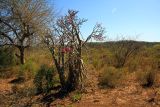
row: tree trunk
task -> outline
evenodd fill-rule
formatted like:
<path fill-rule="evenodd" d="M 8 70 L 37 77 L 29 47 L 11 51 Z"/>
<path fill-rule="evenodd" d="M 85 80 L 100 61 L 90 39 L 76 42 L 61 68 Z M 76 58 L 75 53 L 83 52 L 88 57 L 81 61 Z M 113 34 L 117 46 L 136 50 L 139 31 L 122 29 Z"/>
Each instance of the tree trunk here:
<path fill-rule="evenodd" d="M 58 63 L 54 55 L 52 53 L 53 60 L 59 75 L 59 77 L 62 88 L 65 86 L 65 79 L 64 72 L 64 68 L 61 67 Z"/>
<path fill-rule="evenodd" d="M 82 78 L 83 80 L 82 75 L 82 65 L 81 61 L 82 55 L 81 42 L 80 40 L 78 52 L 77 66 L 78 70 L 77 75 L 77 86 L 75 87 L 81 88 L 83 88 L 79 86 L 82 85 Z"/>
<path fill-rule="evenodd" d="M 61 71 L 60 69 L 60 75 L 62 87 L 63 89 L 65 86 L 65 81 L 64 68 L 65 64 L 64 63 L 64 53 L 60 53 L 62 54 L 61 60 L 62 62 L 62 66 L 60 67 Z"/>
<path fill-rule="evenodd" d="M 79 86 L 81 81 L 80 82 L 81 78 L 80 75 L 82 71 L 81 66 L 81 44 L 80 42 L 80 47 L 79 45 L 77 56 L 76 54 L 77 58 L 75 60 L 73 57 L 73 60 L 70 56 L 71 60 L 70 58 L 69 68 L 69 72 L 66 86 L 67 90 L 70 91 L 80 88 Z"/>
<path fill-rule="evenodd" d="M 19 49 L 20 53 L 20 63 L 23 64 L 24 64 L 24 47 L 20 47 Z"/>
<path fill-rule="evenodd" d="M 65 81 L 64 70 L 61 68 L 62 69 L 58 71 L 59 76 L 61 85 L 63 89 L 65 86 Z"/>
<path fill-rule="evenodd" d="M 65 89 L 69 92 L 76 89 L 77 87 L 77 81 L 78 83 L 77 78 L 78 80 L 77 76 L 77 72 L 70 63 L 69 68 L 69 72 L 68 77 L 65 88 L 67 88 Z"/>

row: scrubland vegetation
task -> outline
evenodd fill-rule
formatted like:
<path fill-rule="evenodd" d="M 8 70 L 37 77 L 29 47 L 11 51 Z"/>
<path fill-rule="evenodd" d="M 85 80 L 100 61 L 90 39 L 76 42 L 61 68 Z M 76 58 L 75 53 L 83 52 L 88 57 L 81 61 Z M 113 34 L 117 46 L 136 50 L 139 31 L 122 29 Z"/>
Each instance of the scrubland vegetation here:
<path fill-rule="evenodd" d="M 91 43 L 87 44 L 87 49 L 88 47 L 87 54 L 84 49 L 82 56 L 84 59 L 86 70 L 86 77 L 84 83 L 84 90 L 75 89 L 77 90 L 63 98 L 69 98 L 72 103 L 80 102 L 83 97 L 83 94 L 86 94 L 92 92 L 90 88 L 95 87 L 90 84 L 95 84 L 98 88 L 94 91 L 105 90 L 114 90 L 127 86 L 127 82 L 132 78 L 135 78 L 130 85 L 136 83 L 142 88 L 145 90 L 153 89 L 159 92 L 159 51 L 160 47 L 159 43 L 155 43 L 154 45 L 148 46 L 144 43 L 140 42 L 134 42 L 139 45 L 139 49 L 138 49 L 129 56 L 122 67 L 117 67 L 117 57 L 126 57 L 124 56 L 119 56 L 115 57 L 115 53 L 112 49 L 107 47 L 108 43 L 112 48 L 115 43 L 111 43 L 105 42 L 107 43 Z M 56 93 L 59 93 L 61 86 L 60 80 L 57 72 L 55 68 L 52 63 L 52 57 L 48 50 L 46 49 L 30 47 L 26 52 L 27 57 L 26 57 L 24 65 L 20 65 L 14 54 L 13 54 L 15 50 L 9 53 L 10 47 L 7 51 L 6 47 L 2 47 L 1 50 L 6 49 L 5 53 L 1 52 L 1 60 L 9 58 L 11 60 L 5 60 L 1 65 L 1 69 L 0 76 L 1 80 L 5 80 L 4 84 L 9 85 L 6 90 L 10 87 L 10 94 L 5 97 L 1 96 L 1 104 L 4 105 L 21 106 L 25 106 L 29 104 L 33 106 L 42 106 L 44 102 L 50 102 L 48 101 L 56 102 L 57 95 L 55 96 Z M 97 78 L 97 83 L 95 79 L 91 78 L 92 75 L 95 78 Z M 2 86 L 2 93 L 4 88 L 5 90 L 5 86 Z M 120 42 L 126 42 L 125 40 Z M 48 95 L 50 97 L 48 100 Z M 65 103 L 71 105 L 71 104 Z"/>
<path fill-rule="evenodd" d="M 159 75 L 160 67 L 160 43 L 143 42 L 127 39 L 127 37 L 123 37 L 116 41 L 105 41 L 105 28 L 100 24 L 96 24 L 88 37 L 84 41 L 81 36 L 80 28 L 86 20 L 78 18 L 78 11 L 70 10 L 66 13 L 68 14 L 54 20 L 51 16 L 52 11 L 43 0 L 33 1 L 35 0 L 12 0 L 14 1 L 5 0 L 0 3 L 0 59 L 0 107 L 47 107 L 51 106 L 59 107 L 63 106 L 68 107 L 86 107 L 91 106 L 95 107 L 104 106 L 128 106 L 132 104 L 134 106 L 160 106 L 160 73 Z M 102 42 L 88 42 L 91 38 Z M 23 6 L 24 10 L 20 10 Z"/>

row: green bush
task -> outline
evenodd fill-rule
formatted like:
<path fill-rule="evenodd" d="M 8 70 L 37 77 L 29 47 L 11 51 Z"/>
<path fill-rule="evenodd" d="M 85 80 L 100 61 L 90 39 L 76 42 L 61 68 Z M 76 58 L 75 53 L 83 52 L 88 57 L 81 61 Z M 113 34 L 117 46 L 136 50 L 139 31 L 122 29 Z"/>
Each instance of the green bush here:
<path fill-rule="evenodd" d="M 14 52 L 12 48 L 2 47 L 4 48 L 0 48 L 0 67 L 7 67 L 8 66 L 16 64 L 15 63 L 15 59 Z"/>
<path fill-rule="evenodd" d="M 76 92 L 72 97 L 71 95 L 71 100 L 74 102 L 76 102 L 80 100 L 81 100 L 82 94 L 80 92 Z"/>
<path fill-rule="evenodd" d="M 155 81 L 156 77 L 156 72 L 151 68 L 147 68 L 143 71 L 141 71 L 137 72 L 136 76 L 138 81 L 141 83 L 139 84 L 145 87 L 149 87 L 153 85 Z"/>
<path fill-rule="evenodd" d="M 118 86 L 119 83 L 122 76 L 122 71 L 119 70 L 113 67 L 107 67 L 109 68 L 105 67 L 104 67 L 102 71 L 102 75 L 101 73 L 99 80 L 99 85 L 103 86 L 104 87 L 108 87 L 113 88 L 117 86 Z"/>
<path fill-rule="evenodd" d="M 55 72 L 54 68 L 48 67 L 46 66 L 48 65 L 42 65 L 40 69 L 35 76 L 34 81 L 33 81 L 35 85 L 36 89 L 36 93 L 38 94 L 39 93 L 45 92 L 43 93 L 48 93 L 53 86 L 54 82 L 53 80 L 53 76 L 55 76 L 55 74 L 54 70 Z"/>
<path fill-rule="evenodd" d="M 25 64 L 19 66 L 19 70 L 18 77 L 22 77 L 25 76 L 25 78 L 29 78 L 27 79 L 34 77 L 35 74 L 38 69 L 38 65 L 37 67 L 36 62 L 35 64 L 32 60 L 28 60 Z"/>

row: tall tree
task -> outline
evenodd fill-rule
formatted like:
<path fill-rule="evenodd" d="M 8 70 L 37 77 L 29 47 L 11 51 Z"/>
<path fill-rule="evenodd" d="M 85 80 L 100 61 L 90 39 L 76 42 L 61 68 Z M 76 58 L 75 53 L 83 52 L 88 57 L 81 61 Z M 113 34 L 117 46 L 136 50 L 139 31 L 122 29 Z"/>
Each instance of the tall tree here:
<path fill-rule="evenodd" d="M 42 34 L 43 30 L 42 30 L 46 25 L 47 22 L 48 24 L 49 14 L 50 11 L 46 4 L 45 0 L 2 0 L 0 3 L 0 45 L 3 46 L 4 46 L 8 45 L 16 47 L 19 51 L 20 52 L 19 56 L 17 53 L 17 55 L 20 59 L 21 64 L 24 64 L 24 50 L 28 47 L 29 47 L 33 38 Z"/>

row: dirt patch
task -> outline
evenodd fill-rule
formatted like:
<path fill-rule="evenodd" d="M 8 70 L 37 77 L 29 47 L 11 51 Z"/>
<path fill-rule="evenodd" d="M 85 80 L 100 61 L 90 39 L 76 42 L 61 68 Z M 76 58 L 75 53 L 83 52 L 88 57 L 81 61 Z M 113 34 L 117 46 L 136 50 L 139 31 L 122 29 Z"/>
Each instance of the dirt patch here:
<path fill-rule="evenodd" d="M 12 106 L 17 103 L 18 101 L 19 105 L 17 106 L 23 106 L 28 104 L 28 106 L 35 107 L 44 107 L 48 106 L 53 107 L 100 107 L 129 107 L 127 106 L 134 107 L 159 107 L 160 105 L 160 92 L 159 85 L 154 86 L 150 88 L 142 88 L 137 81 L 134 73 L 126 76 L 123 81 L 122 85 L 118 87 L 111 89 L 110 88 L 102 89 L 98 87 L 98 75 L 100 75 L 96 72 L 91 72 L 88 77 L 88 84 L 85 91 L 82 95 L 81 100 L 76 101 L 78 102 L 73 102 L 71 99 L 72 93 L 67 96 L 63 98 L 55 99 L 49 104 L 49 105 L 39 101 L 43 98 L 43 95 L 37 96 L 28 97 L 25 93 L 31 91 L 30 89 L 25 89 L 29 87 L 29 85 L 25 86 L 25 88 L 19 88 L 20 92 L 17 94 L 12 92 L 13 88 L 12 90 L 14 84 L 9 83 L 10 81 L 14 79 L 15 78 L 5 79 L 0 79 L 0 103 L 1 107 L 6 107 L 7 104 L 13 100 L 15 100 L 16 103 L 9 103 L 12 104 L 8 106 Z M 29 84 L 33 81 L 29 81 L 23 84 L 19 84 L 19 87 L 23 87 L 21 86 L 25 84 Z M 18 96 L 19 99 L 16 100 L 17 97 L 14 96 Z"/>
<path fill-rule="evenodd" d="M 75 103 L 73 103 L 69 100 L 65 100 L 69 98 L 67 98 L 59 100 L 54 101 L 51 105 L 52 106 L 60 105 L 64 106 L 83 107 L 129 107 L 127 106 L 134 107 L 159 107 L 160 105 L 159 100 L 160 96 L 158 93 L 159 89 L 154 87 L 148 88 L 142 88 L 136 80 L 135 75 L 134 73 L 124 79 L 125 83 L 121 86 L 113 89 L 101 89 L 97 87 L 98 81 L 97 77 L 94 75 L 98 75 L 96 74 L 91 74 L 90 76 L 90 80 L 92 80 L 95 82 L 90 83 L 90 87 L 88 87 L 89 92 L 83 93 L 81 100 Z M 60 103 L 64 102 L 63 103 L 63 104 Z"/>

